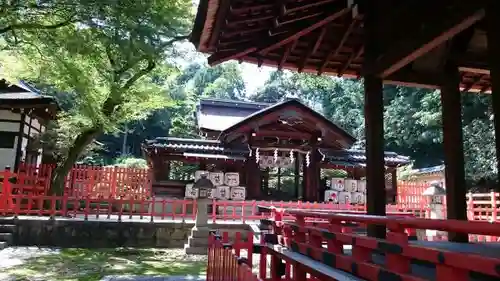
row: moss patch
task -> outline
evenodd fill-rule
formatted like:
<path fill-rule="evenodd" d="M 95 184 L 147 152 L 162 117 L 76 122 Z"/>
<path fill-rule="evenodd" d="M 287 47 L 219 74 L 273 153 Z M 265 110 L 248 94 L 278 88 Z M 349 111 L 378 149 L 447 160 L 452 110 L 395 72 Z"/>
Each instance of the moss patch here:
<path fill-rule="evenodd" d="M 203 257 L 195 257 L 183 255 L 181 250 L 139 249 L 127 249 L 120 248 L 116 249 L 62 249 L 60 253 L 46 255 L 26 260 L 25 264 L 14 266 L 3 272 L 19 280 L 32 280 L 34 276 L 38 280 L 51 280 L 58 281 L 62 280 L 89 281 L 99 280 L 105 276 L 110 275 L 159 275 L 163 276 L 176 275 L 191 275 L 198 276 L 206 273 L 206 259 Z"/>

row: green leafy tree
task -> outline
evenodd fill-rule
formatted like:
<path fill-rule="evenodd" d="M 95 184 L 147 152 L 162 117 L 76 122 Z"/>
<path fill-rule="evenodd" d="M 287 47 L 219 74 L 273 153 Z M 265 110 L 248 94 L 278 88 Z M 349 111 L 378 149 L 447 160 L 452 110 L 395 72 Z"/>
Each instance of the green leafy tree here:
<path fill-rule="evenodd" d="M 190 1 L 158 1 L 152 0 L 130 1 L 107 3 L 105 16 L 99 16 L 80 19 L 79 24 L 70 24 L 54 29 L 36 29 L 31 32 L 23 32 L 21 41 L 25 43 L 14 49 L 4 50 L 1 57 L 3 75 L 11 79 L 27 79 L 49 85 L 62 92 L 74 93 L 76 98 L 74 108 L 70 114 L 62 117 L 72 119 L 75 124 L 73 138 L 66 152 L 59 160 L 52 178 L 52 188 L 55 193 L 62 193 L 64 180 L 69 170 L 88 145 L 102 133 L 110 133 L 118 131 L 121 125 L 128 122 L 145 118 L 154 110 L 168 105 L 168 97 L 164 86 L 177 68 L 170 60 L 174 42 L 187 38 L 191 20 L 192 6 Z"/>
<path fill-rule="evenodd" d="M 298 95 L 298 87 L 294 83 L 291 78 L 291 74 L 287 72 L 281 71 L 273 71 L 270 75 L 264 84 L 262 88 L 258 89 L 257 93 L 253 93 L 248 97 L 252 100 L 258 102 L 276 103 L 282 101 L 287 97 L 290 97 Z"/>
<path fill-rule="evenodd" d="M 196 63 L 188 65 L 170 86 L 173 90 L 173 97 L 175 104 L 171 109 L 171 128 L 169 132 L 169 136 L 194 138 L 198 137 L 194 112 L 196 111 L 196 106 L 201 98 L 214 98 L 236 100 L 242 100 L 245 96 L 245 86 L 241 71 L 237 63 L 231 62 L 212 67 L 208 67 L 205 63 Z"/>
<path fill-rule="evenodd" d="M 436 90 L 402 87 L 386 85 L 384 89 L 384 128 L 386 149 L 411 157 L 414 161 L 414 166 L 418 168 L 442 164 L 444 157 L 440 91 Z M 339 125 L 352 134 L 358 139 L 357 147 L 364 147 L 364 104 L 363 83 L 359 80 L 340 79 L 306 74 L 292 73 L 284 71 L 277 71 L 272 73 L 261 89 L 255 94 L 250 96 L 251 100 L 274 103 L 281 101 L 288 97 L 297 97 L 317 110 L 330 120 Z M 473 183 L 492 178 L 496 175 L 495 166 L 494 132 L 491 117 L 491 101 L 489 95 L 473 94 L 463 94 L 462 99 L 464 146 L 466 176 Z"/>

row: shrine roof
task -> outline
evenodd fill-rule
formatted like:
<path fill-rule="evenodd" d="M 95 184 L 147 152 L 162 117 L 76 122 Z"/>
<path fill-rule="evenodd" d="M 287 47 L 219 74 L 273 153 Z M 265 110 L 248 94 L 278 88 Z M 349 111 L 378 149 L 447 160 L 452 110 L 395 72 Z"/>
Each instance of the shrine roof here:
<path fill-rule="evenodd" d="M 330 162 L 334 163 L 338 162 L 361 163 L 366 163 L 366 155 L 364 150 L 358 150 L 348 149 L 350 150 L 330 151 L 322 151 L 324 154 L 326 159 Z M 394 166 L 405 165 L 410 163 L 410 157 L 400 155 L 394 152 L 390 152 L 386 151 L 384 154 L 384 160 L 388 166 Z"/>
<path fill-rule="evenodd" d="M 211 66 L 233 59 L 250 63 L 303 72 L 353 78 L 361 77 L 365 53 L 364 34 L 366 30 L 365 1 L 329 0 L 231 0 L 200 0 L 191 39 L 198 51 L 212 55 L 207 59 Z M 376 69 L 370 70 L 384 79 L 386 83 L 411 86 L 436 88 L 440 81 L 436 74 L 447 56 L 451 56 L 459 66 L 462 90 L 476 92 L 491 92 L 489 69 L 487 65 L 487 44 L 484 20 L 485 12 L 484 1 L 472 1 L 388 0 L 376 2 L 382 19 L 376 21 L 378 26 L 377 42 L 382 53 L 377 60 Z M 460 56 L 450 51 L 450 41 L 461 45 Z"/>
<path fill-rule="evenodd" d="M 264 108 L 272 106 L 274 104 L 252 102 L 205 98 L 200 101 L 197 107 L 196 114 L 196 121 L 199 128 L 203 130 L 218 131 L 222 131 L 228 128 L 246 118 L 250 115 Z"/>
<path fill-rule="evenodd" d="M 229 146 L 217 140 L 193 139 L 188 139 L 169 137 L 160 137 L 153 140 L 148 140 L 143 144 L 143 149 L 150 152 L 164 150 L 170 153 L 196 154 L 198 157 L 215 158 L 217 157 L 222 158 L 227 157 L 229 158 L 239 156 L 248 156 L 249 150 L 248 146 L 236 145 Z M 321 154 L 325 155 L 325 160 L 330 163 L 347 166 L 352 165 L 363 165 L 366 161 L 365 151 L 361 150 L 350 150 L 333 151 L 325 150 L 321 150 Z M 411 162 L 409 158 L 393 152 L 385 152 L 384 158 L 387 166 L 396 166 L 405 165 Z"/>
<path fill-rule="evenodd" d="M 9 84 L 4 80 L 0 80 L 0 108 L 6 108 L 10 109 L 15 108 L 36 108 L 40 113 L 46 108 L 52 117 L 54 117 L 56 112 L 60 109 L 56 99 L 51 96 L 42 95 L 38 90 L 26 83 L 21 81 L 16 84 Z"/>
<path fill-rule="evenodd" d="M 330 129 L 341 136 L 342 140 L 345 144 L 344 146 L 349 147 L 357 140 L 353 136 L 337 125 L 329 120 L 321 114 L 307 106 L 297 99 L 287 99 L 287 100 L 265 107 L 260 110 L 255 112 L 240 120 L 236 123 L 222 131 L 222 136 L 227 135 L 231 133 L 241 127 L 245 125 L 249 125 L 252 121 L 274 112 L 280 113 L 279 118 L 285 118 L 287 113 L 282 111 L 288 107 L 293 106 L 298 109 L 302 112 L 313 117 L 320 122 L 315 124 L 318 126 L 322 123 L 326 125 Z M 325 132 L 326 128 L 316 127 L 312 129 L 324 130 Z M 287 116 L 293 118 L 297 117 L 302 118 L 298 115 L 296 116 Z"/>
<path fill-rule="evenodd" d="M 224 144 L 217 140 L 193 139 L 189 139 L 169 137 L 159 137 L 152 140 L 146 140 L 145 145 L 145 149 L 167 149 L 173 152 L 213 153 L 230 154 L 241 154 L 243 155 L 248 154 L 249 150 L 246 146 L 229 146 Z"/>
<path fill-rule="evenodd" d="M 428 167 L 424 168 L 416 169 L 412 171 L 412 175 L 419 175 L 430 174 L 435 173 L 444 172 L 445 168 L 445 165 L 440 165 L 436 166 Z"/>

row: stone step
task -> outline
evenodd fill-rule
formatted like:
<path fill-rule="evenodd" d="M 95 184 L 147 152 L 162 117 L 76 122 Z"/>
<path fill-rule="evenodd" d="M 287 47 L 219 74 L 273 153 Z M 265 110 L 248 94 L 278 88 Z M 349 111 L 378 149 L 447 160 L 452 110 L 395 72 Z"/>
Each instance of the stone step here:
<path fill-rule="evenodd" d="M 14 233 L 14 232 L 16 228 L 17 227 L 13 224 L 1 224 L 0 222 L 0 233 L 4 233 L 5 232 L 10 233 Z"/>
<path fill-rule="evenodd" d="M 191 254 L 196 255 L 207 255 L 208 253 L 208 247 L 192 247 L 187 244 L 185 244 L 184 250 L 185 248 L 185 253 L 189 255 Z"/>
<path fill-rule="evenodd" d="M 0 233 L 0 241 L 3 242 L 7 242 L 8 244 L 12 244 L 13 238 L 13 234 L 11 233 Z"/>
<path fill-rule="evenodd" d="M 0 225 L 14 225 L 15 220 L 14 217 L 0 217 Z"/>
<path fill-rule="evenodd" d="M 0 250 L 4 249 L 8 246 L 7 242 L 0 242 Z"/>
<path fill-rule="evenodd" d="M 187 244 L 191 247 L 203 247 L 208 248 L 209 243 L 208 239 L 200 238 L 189 237 L 188 240 Z"/>

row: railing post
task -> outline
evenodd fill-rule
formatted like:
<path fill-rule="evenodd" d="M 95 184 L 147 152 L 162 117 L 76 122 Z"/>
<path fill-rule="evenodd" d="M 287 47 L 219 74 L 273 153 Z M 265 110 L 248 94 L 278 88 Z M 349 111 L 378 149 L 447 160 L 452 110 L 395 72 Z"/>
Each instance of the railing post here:
<path fill-rule="evenodd" d="M 468 219 L 471 220 L 475 220 L 474 206 L 473 197 L 471 192 L 469 192 L 467 196 L 468 201 L 467 202 Z"/>
<path fill-rule="evenodd" d="M 387 226 L 389 230 L 387 236 L 387 240 L 392 244 L 387 244 L 387 249 L 383 249 L 387 252 L 386 255 L 386 260 L 387 268 L 392 271 L 402 274 L 410 273 L 410 260 L 406 257 L 399 254 L 403 252 L 404 248 L 408 246 L 408 237 L 403 226 L 395 223 L 392 223 Z"/>
<path fill-rule="evenodd" d="M 6 166 L 3 174 L 4 176 L 2 186 L 2 190 L 0 194 L 0 209 L 4 209 L 3 213 L 7 214 L 7 213 L 11 208 L 11 191 L 12 193 L 11 188 L 10 178 L 12 174 L 9 166 Z"/>
<path fill-rule="evenodd" d="M 492 191 L 490 194 L 491 198 L 491 207 L 492 213 L 491 220 L 492 222 L 496 222 L 497 220 L 497 205 L 496 192 Z"/>

